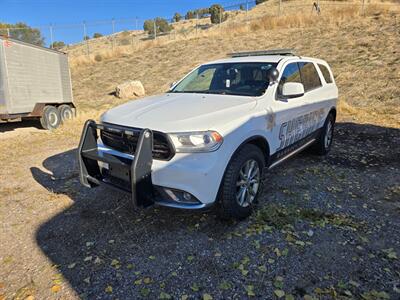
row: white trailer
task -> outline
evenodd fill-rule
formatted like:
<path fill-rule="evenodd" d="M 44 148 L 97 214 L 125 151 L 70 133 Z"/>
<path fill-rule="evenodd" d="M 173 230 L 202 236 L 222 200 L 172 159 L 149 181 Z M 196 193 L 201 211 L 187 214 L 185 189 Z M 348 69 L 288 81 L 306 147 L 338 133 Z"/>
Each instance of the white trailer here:
<path fill-rule="evenodd" d="M 8 37 L 0 36 L 0 120 L 5 121 L 21 118 L 37 118 L 45 129 L 53 129 L 58 127 L 63 120 L 71 118 L 75 115 L 75 107 L 73 103 L 72 87 L 67 54 L 62 52 L 30 44 L 12 39 Z"/>

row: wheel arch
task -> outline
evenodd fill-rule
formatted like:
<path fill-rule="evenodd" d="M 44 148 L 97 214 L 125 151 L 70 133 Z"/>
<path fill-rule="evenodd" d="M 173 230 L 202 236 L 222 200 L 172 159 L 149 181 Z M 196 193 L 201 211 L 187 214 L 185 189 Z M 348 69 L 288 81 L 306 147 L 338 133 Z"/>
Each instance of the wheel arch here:
<path fill-rule="evenodd" d="M 336 121 L 337 111 L 336 107 L 332 107 L 329 111 L 328 115 L 331 114 L 333 115 L 335 121 Z"/>
<path fill-rule="evenodd" d="M 264 136 L 260 135 L 256 135 L 249 137 L 242 142 L 236 149 L 232 154 L 229 160 L 228 164 L 236 154 L 241 149 L 246 145 L 248 144 L 252 144 L 258 147 L 262 152 L 264 156 L 265 160 L 265 164 L 268 165 L 270 156 L 270 148 L 269 144 L 267 140 Z"/>

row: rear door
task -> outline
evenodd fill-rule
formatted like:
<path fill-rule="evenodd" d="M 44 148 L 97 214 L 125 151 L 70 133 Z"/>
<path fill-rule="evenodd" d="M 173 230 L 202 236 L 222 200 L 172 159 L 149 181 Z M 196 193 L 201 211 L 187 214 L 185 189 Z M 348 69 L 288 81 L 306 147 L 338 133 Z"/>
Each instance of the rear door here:
<path fill-rule="evenodd" d="M 317 131 L 321 127 L 323 126 L 326 116 L 329 110 L 326 112 L 326 103 L 323 101 L 326 95 L 324 94 L 325 90 L 325 87 L 322 80 L 315 63 L 310 61 L 299 61 L 299 66 L 301 77 L 305 92 L 305 100 L 307 104 L 308 110 L 310 114 L 309 118 L 311 119 L 308 130 L 311 132 Z"/>

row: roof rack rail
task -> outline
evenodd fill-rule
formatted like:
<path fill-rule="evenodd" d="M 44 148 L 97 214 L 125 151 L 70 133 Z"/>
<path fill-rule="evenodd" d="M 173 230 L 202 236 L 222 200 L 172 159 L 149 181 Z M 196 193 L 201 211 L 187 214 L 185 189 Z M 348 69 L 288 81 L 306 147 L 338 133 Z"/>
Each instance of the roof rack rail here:
<path fill-rule="evenodd" d="M 228 55 L 232 57 L 232 58 L 239 57 L 257 56 L 272 55 L 289 55 L 287 56 L 293 55 L 294 57 L 295 53 L 295 50 L 293 49 L 272 49 L 270 50 L 253 51 L 241 52 L 229 53 Z"/>

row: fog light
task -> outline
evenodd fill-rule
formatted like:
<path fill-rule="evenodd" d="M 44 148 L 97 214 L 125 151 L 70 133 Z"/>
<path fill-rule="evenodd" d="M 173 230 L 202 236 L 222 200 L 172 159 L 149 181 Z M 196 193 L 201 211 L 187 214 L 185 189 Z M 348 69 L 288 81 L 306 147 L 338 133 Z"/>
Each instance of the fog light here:
<path fill-rule="evenodd" d="M 156 186 L 156 189 L 159 194 L 160 198 L 166 200 L 171 200 L 175 202 L 181 203 L 192 204 L 198 204 L 199 200 L 194 196 L 188 192 L 187 192 L 180 190 L 163 187 Z"/>
<path fill-rule="evenodd" d="M 169 189 L 165 189 L 166 194 L 173 200 L 175 201 L 179 201 L 179 197 L 175 195 L 174 191 L 173 191 Z"/>
<path fill-rule="evenodd" d="M 186 201 L 190 201 L 192 197 L 191 194 L 190 194 L 186 192 L 183 193 L 183 197 Z"/>

